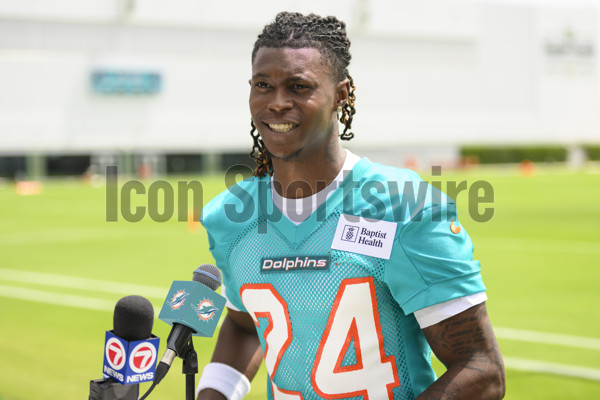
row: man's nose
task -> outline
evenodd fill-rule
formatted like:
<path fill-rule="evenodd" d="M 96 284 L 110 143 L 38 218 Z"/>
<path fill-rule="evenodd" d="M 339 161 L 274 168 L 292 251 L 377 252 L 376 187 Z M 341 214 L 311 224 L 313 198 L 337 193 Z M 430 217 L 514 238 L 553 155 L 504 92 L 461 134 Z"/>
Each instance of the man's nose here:
<path fill-rule="evenodd" d="M 268 108 L 272 111 L 279 112 L 291 109 L 293 106 L 293 102 L 288 93 L 284 90 L 279 89 L 274 91 L 272 96 L 268 104 Z"/>

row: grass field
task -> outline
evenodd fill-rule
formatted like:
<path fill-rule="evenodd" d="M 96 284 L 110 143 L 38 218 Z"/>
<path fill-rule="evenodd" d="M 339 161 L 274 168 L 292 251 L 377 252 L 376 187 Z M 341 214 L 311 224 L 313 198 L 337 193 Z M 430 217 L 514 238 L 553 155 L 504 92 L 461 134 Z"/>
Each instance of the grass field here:
<path fill-rule="evenodd" d="M 212 261 L 204 231 L 174 218 L 164 223 L 153 222 L 148 217 L 137 223 L 105 221 L 105 188 L 90 186 L 78 180 L 45 182 L 43 193 L 20 197 L 8 181 L 0 184 L 0 400 L 86 399 L 89 393 L 89 380 L 101 377 L 104 333 L 112 327 L 112 311 L 117 300 L 128 294 L 144 295 L 160 308 L 172 280 L 189 280 L 196 265 Z M 507 399 L 600 399 L 600 170 L 589 169 L 573 172 L 558 168 L 539 169 L 532 177 L 521 176 L 516 168 L 471 171 L 445 175 L 443 179 L 467 180 L 469 185 L 478 180 L 488 180 L 495 190 L 494 216 L 489 222 L 479 223 L 469 219 L 466 193 L 458 196 L 461 220 L 473 239 L 489 296 L 488 307 L 507 365 Z M 184 380 L 178 359 L 169 374 L 149 399 L 184 399 Z M 198 180 L 203 184 L 205 202 L 224 188 L 223 178 L 218 176 L 184 178 Z M 210 360 L 214 339 L 196 339 L 195 344 L 201 366 Z M 254 383 L 249 399 L 265 399 L 264 367 Z M 157 319 L 153 330 L 162 340 L 160 354 L 170 327 Z M 146 204 L 147 198 L 141 195 L 134 197 L 133 206 Z M 436 369 L 440 372 L 444 369 L 436 362 Z"/>

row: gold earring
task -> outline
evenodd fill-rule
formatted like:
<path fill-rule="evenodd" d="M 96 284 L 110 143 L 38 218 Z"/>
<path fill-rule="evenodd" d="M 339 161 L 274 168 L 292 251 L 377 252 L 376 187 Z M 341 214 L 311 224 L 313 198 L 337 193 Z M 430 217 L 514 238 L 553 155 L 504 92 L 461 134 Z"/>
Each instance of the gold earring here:
<path fill-rule="evenodd" d="M 342 106 L 338 106 L 337 111 L 337 113 L 341 113 L 342 111 Z"/>

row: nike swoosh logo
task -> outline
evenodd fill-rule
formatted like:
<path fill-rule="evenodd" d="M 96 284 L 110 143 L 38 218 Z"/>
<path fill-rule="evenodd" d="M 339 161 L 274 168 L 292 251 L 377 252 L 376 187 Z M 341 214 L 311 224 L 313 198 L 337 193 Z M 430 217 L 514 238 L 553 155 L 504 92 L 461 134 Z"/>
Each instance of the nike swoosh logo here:
<path fill-rule="evenodd" d="M 457 234 L 461 231 L 461 227 L 459 226 L 454 225 L 454 222 L 453 219 L 450 223 L 450 231 L 451 229 L 452 233 Z"/>

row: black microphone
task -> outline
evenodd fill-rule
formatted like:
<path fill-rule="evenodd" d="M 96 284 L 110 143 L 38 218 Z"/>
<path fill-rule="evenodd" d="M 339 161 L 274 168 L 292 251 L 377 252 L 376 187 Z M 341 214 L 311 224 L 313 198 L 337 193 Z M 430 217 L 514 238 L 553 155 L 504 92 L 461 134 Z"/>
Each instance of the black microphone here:
<path fill-rule="evenodd" d="M 141 296 L 131 295 L 122 298 L 116 303 L 113 316 L 113 330 L 106 332 L 105 338 L 103 371 L 104 379 L 90 381 L 90 393 L 89 400 L 137 400 L 139 392 L 139 383 L 153 380 L 159 339 L 151 333 L 154 319 L 154 309 L 150 301 Z"/>
<path fill-rule="evenodd" d="M 141 340 L 150 338 L 154 320 L 154 309 L 150 301 L 141 296 L 135 295 L 131 295 L 122 298 L 116 303 L 113 316 L 113 330 L 114 334 L 126 340 L 131 341 Z"/>
<path fill-rule="evenodd" d="M 173 325 L 167 341 L 167 348 L 156 369 L 154 384 L 158 384 L 164 378 L 176 356 L 183 358 L 190 345 L 192 335 L 205 336 L 212 336 L 220 315 L 223 310 L 225 301 L 223 297 L 214 292 L 221 284 L 222 275 L 220 270 L 212 264 L 203 264 L 196 269 L 193 274 L 193 282 L 185 281 L 174 281 L 158 318 Z"/>

